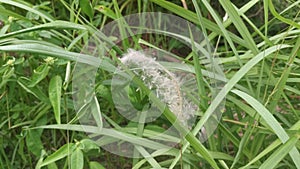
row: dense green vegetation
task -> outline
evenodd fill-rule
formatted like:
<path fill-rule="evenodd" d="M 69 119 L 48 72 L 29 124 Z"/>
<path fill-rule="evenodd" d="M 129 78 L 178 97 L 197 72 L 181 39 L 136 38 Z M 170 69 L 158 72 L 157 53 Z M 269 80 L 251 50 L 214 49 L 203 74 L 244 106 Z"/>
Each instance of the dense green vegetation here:
<path fill-rule="evenodd" d="M 25 168 L 69 168 L 74 169 L 89 168 L 93 169 L 106 168 L 243 168 L 300 168 L 300 31 L 300 1 L 292 0 L 277 1 L 267 0 L 234 1 L 222 0 L 216 1 L 202 0 L 182 1 L 148 0 L 73 0 L 0 0 L 0 140 L 0 168 L 6 169 Z M 214 65 L 197 52 L 197 37 L 187 36 L 188 44 L 174 38 L 166 36 L 168 29 L 161 35 L 150 33 L 139 34 L 116 41 L 120 37 L 106 36 L 100 32 L 105 31 L 106 25 L 124 16 L 144 12 L 161 12 L 175 15 L 197 26 L 212 46 L 214 55 L 220 62 Z M 145 124 L 123 118 L 117 105 L 128 101 L 140 112 L 147 106 L 156 105 L 155 109 L 163 110 L 162 115 L 154 121 Z M 179 68 L 184 75 L 189 74 L 193 80 L 191 93 L 186 93 L 188 99 L 160 97 L 149 94 L 151 90 L 155 92 L 159 90 L 171 95 L 177 92 L 178 83 L 173 83 L 175 74 L 168 73 Z M 143 56 L 120 60 L 130 47 L 136 50 L 154 49 L 167 56 L 168 62 L 149 60 L 141 65 L 136 65 Z M 117 96 L 120 78 L 132 77 L 126 99 Z M 209 131 L 206 121 L 212 115 L 221 115 L 215 131 L 203 142 L 204 133 Z M 182 104 L 183 113 L 190 113 L 195 109 L 195 115 L 188 116 L 195 123 L 185 124 L 185 120 L 176 121 L 176 115 L 182 119 L 186 116 L 176 114 L 177 106 Z M 119 30 L 121 37 L 130 32 L 130 27 L 123 22 L 110 30 Z M 171 126 L 176 126 L 178 137 L 164 131 Z M 127 149 L 131 149 L 136 158 L 122 155 Z M 138 113 L 133 118 L 145 121 L 147 115 Z M 191 35 L 192 26 L 188 23 L 186 29 L 181 31 Z M 116 147 L 122 146 L 125 141 L 129 145 L 120 153 Z M 119 140 L 110 150 L 106 145 Z M 163 133 L 160 138 L 150 139 L 158 133 Z M 101 63 L 96 59 L 93 55 L 101 55 Z M 175 141 L 176 145 L 163 144 L 168 141 Z M 116 69 L 125 70 L 117 76 Z M 155 65 L 156 72 L 147 65 Z M 165 22 L 178 24 L 172 19 Z M 94 85 L 85 84 L 96 81 Z M 215 72 L 211 77 L 208 72 Z M 164 75 L 163 80 L 157 75 Z M 221 72 L 216 67 L 222 68 Z"/>

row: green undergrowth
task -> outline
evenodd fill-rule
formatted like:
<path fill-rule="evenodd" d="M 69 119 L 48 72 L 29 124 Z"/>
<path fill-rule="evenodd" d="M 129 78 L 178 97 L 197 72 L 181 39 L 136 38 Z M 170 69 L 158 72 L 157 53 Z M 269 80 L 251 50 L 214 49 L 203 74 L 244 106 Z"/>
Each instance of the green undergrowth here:
<path fill-rule="evenodd" d="M 300 141 L 300 19 L 299 15 L 300 1 L 292 0 L 277 1 L 267 0 L 234 1 L 222 0 L 218 1 L 200 0 L 185 1 L 143 0 L 104 1 L 100 0 L 58 0 L 44 1 L 0 0 L 0 146 L 0 168 L 6 169 L 25 168 L 46 168 L 50 169 L 63 168 L 79 169 L 86 168 L 97 169 L 108 168 L 218 168 L 233 169 L 260 168 L 264 169 L 277 168 L 300 168 Z M 129 100 L 137 110 L 142 110 L 145 105 L 154 104 L 163 111 L 162 116 L 155 121 L 148 124 L 133 122 L 121 116 L 113 99 L 114 90 L 111 83 L 117 69 L 121 63 L 120 59 L 130 47 L 136 50 L 154 49 L 164 55 L 168 55 L 169 62 L 160 62 L 167 70 L 179 69 L 195 78 L 196 97 L 190 101 L 200 108 L 194 117 L 195 123 L 188 127 L 176 120 L 176 113 L 171 105 L 164 107 L 165 100 L 150 94 L 149 84 L 133 69 L 123 67 L 128 76 L 133 77 L 129 94 Z M 143 12 L 161 12 L 175 15 L 198 27 L 213 47 L 212 52 L 219 60 L 219 64 L 225 76 L 209 76 L 211 70 L 207 69 L 208 61 L 203 59 L 195 52 L 200 45 L 193 42 L 197 37 L 190 36 L 186 38 L 190 45 L 177 39 L 153 33 L 135 35 L 117 42 L 116 37 L 107 37 L 99 32 L 109 23 L 124 16 Z M 115 141 L 111 138 L 116 138 L 134 145 L 134 154 L 139 154 L 139 158 L 131 158 L 112 153 L 102 146 Z M 95 71 L 95 79 L 87 79 L 95 82 L 92 96 L 87 93 L 80 93 L 81 89 L 73 89 L 78 74 L 89 75 L 95 66 L 100 68 Z M 224 103 L 216 129 L 206 142 L 201 142 L 200 133 L 211 115 Z M 182 137 L 165 134 L 159 139 L 179 141 L 171 149 L 166 145 L 149 138 L 164 131 L 170 126 L 175 126 Z M 104 49 L 99 62 L 86 47 L 97 32 L 102 39 L 101 43 L 93 42 L 90 47 Z M 121 37 L 131 33 L 128 25 L 120 23 L 117 27 Z M 85 112 L 90 112 L 95 121 L 87 124 L 80 121 Z M 222 82 L 217 94 L 213 92 L 213 84 L 209 83 L 210 78 Z M 90 65 L 84 72 L 76 72 L 80 64 Z M 97 142 L 91 137 L 104 139 Z M 79 109 L 73 99 L 78 99 Z M 79 99 L 89 96 L 90 100 Z"/>

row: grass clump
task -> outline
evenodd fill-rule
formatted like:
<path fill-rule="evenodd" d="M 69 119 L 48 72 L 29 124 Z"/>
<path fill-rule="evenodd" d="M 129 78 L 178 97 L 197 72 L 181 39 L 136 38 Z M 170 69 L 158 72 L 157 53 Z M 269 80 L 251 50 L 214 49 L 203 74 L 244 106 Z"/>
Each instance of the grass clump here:
<path fill-rule="evenodd" d="M 0 168 L 149 168 L 300 168 L 299 139 L 300 119 L 300 68 L 300 46 L 299 1 L 283 1 L 279 3 L 273 0 L 244 2 L 240 0 L 212 2 L 206 0 L 180 1 L 151 0 L 123 1 L 78 0 L 43 1 L 0 0 L 0 120 Z M 174 24 L 175 20 L 163 20 L 170 25 L 177 25 L 179 32 L 175 33 L 167 29 L 158 34 L 148 29 L 165 27 L 157 22 L 150 26 L 138 29 L 132 26 L 138 21 L 131 21 L 125 16 L 143 12 L 162 12 L 174 15 L 187 22 Z M 204 40 L 194 35 L 193 25 L 203 33 Z M 213 58 L 208 57 L 198 50 L 202 48 L 213 53 Z M 119 88 L 125 89 L 122 98 L 118 92 Z M 204 45 L 209 41 L 214 50 Z M 126 55 L 129 48 L 136 50 Z M 157 20 L 164 18 L 153 14 Z M 149 13 L 141 17 L 152 17 Z M 128 120 L 126 113 L 133 116 Z M 189 25 L 183 30 L 182 24 Z M 147 23 L 147 19 L 139 21 Z"/>

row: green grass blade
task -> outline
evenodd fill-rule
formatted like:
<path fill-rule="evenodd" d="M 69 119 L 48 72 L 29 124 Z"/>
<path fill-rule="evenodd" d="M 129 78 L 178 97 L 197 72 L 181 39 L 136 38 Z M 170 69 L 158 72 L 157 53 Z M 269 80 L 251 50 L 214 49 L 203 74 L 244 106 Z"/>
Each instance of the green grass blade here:
<path fill-rule="evenodd" d="M 121 37 L 124 50 L 126 51 L 129 47 L 130 46 L 129 43 L 128 39 L 125 39 L 126 35 L 126 30 L 124 26 L 125 23 L 126 25 L 124 18 L 123 20 L 122 15 L 119 7 L 118 4 L 117 0 L 113 0 L 114 7 L 117 19 L 118 26 Z"/>
<path fill-rule="evenodd" d="M 249 61 L 231 78 L 218 94 L 212 102 L 206 111 L 204 115 L 192 131 L 193 135 L 196 135 L 204 125 L 211 115 L 212 115 L 219 105 L 229 92 L 238 82 L 246 73 L 258 63 L 265 57 L 278 50 L 281 49 L 291 47 L 287 45 L 277 45 L 279 46 L 275 46 L 271 47 L 260 53 Z M 189 144 L 185 142 L 182 148 L 182 151 L 185 151 Z"/>
<path fill-rule="evenodd" d="M 12 45 L 0 46 L 0 51 L 10 51 L 27 52 L 32 53 L 45 54 L 51 56 L 63 58 L 76 61 L 83 63 L 84 63 L 97 67 L 102 66 L 100 67 L 105 69 L 105 67 L 106 67 L 108 71 L 113 71 L 109 65 L 112 65 L 108 62 L 104 62 L 106 61 L 104 59 L 101 63 L 97 58 L 86 55 L 75 53 L 69 52 L 57 47 L 58 48 L 49 48 L 48 46 L 44 45 L 37 44 L 31 43 L 33 44 L 24 44 Z M 215 162 L 206 149 L 193 134 L 188 134 L 186 138 L 194 147 L 199 153 L 203 155 L 203 156 L 214 168 L 218 168 L 217 164 Z M 174 123 L 176 122 L 176 118 L 174 114 L 169 110 L 167 109 L 164 113 L 170 122 Z M 183 134 L 187 132 L 180 124 L 174 124 L 177 129 L 181 132 L 183 132 Z M 156 104 L 157 104 L 164 109 L 165 109 L 165 105 L 160 105 L 160 100 L 156 98 L 152 98 Z M 138 83 L 139 87 L 141 85 L 143 90 L 147 91 L 147 89 L 142 83 Z M 153 148 L 152 144 L 149 148 Z M 116 135 L 120 134 L 122 134 L 117 132 Z M 137 80 L 135 77 L 133 80 Z M 135 139 L 131 140 L 131 141 L 135 142 L 137 141 L 132 141 Z"/>
<path fill-rule="evenodd" d="M 243 169 L 249 168 L 250 165 L 256 162 L 263 157 L 272 151 L 279 146 L 282 142 L 281 143 L 280 139 L 275 140 L 271 145 L 270 145 L 266 148 L 260 153 L 253 158 L 248 164 L 240 168 Z M 291 130 L 299 130 L 300 128 L 300 121 L 299 121 L 293 125 L 290 129 Z"/>
<path fill-rule="evenodd" d="M 143 148 L 144 147 L 139 146 L 134 147 L 140 152 L 152 167 L 156 169 L 160 169 L 162 168 L 158 162 Z"/>
<path fill-rule="evenodd" d="M 293 49 L 292 50 L 290 57 L 289 57 L 287 65 L 283 71 L 281 76 L 274 88 L 272 93 L 274 93 L 274 95 L 269 96 L 268 101 L 269 99 L 270 103 L 269 108 L 271 112 L 274 112 L 275 109 L 278 104 L 279 100 L 283 93 L 284 88 L 289 77 L 292 69 L 292 66 L 297 55 L 300 56 L 299 47 L 300 49 L 300 38 L 298 38 L 296 43 Z"/>
<path fill-rule="evenodd" d="M 217 108 L 218 106 L 226 96 L 229 92 L 250 69 L 252 68 L 264 58 L 272 53 L 277 51 L 277 50 L 286 48 L 291 47 L 288 45 L 278 45 L 269 48 L 262 52 L 257 55 L 249 61 L 241 68 L 239 70 L 227 83 L 218 94 L 212 102 L 211 104 L 206 111 L 204 115 L 193 130 L 193 134 L 197 134 L 204 125 L 209 118 Z"/>
<path fill-rule="evenodd" d="M 75 125 L 65 124 L 62 124 L 58 125 L 54 125 L 40 126 L 35 128 L 53 129 L 68 130 L 83 132 L 89 131 L 89 133 L 92 133 L 100 135 L 108 136 L 110 137 L 119 139 L 130 142 L 130 143 L 138 145 L 152 149 L 164 149 L 162 148 L 170 149 L 170 147 L 166 145 L 161 144 L 144 138 L 138 137 L 137 136 L 125 133 L 112 129 L 102 128 L 100 131 L 99 127 L 83 125 Z"/>
<path fill-rule="evenodd" d="M 60 29 L 83 30 L 87 30 L 87 28 L 85 26 L 69 22 L 65 21 L 54 21 L 52 22 L 43 24 L 28 28 L 19 30 L 17 31 L 8 33 L 0 36 L 0 39 L 2 39 L 14 36 L 21 34 L 30 32 L 34 31 L 50 29 Z"/>
<path fill-rule="evenodd" d="M 99 102 L 96 96 L 94 96 L 92 103 L 92 114 L 94 118 L 99 129 L 101 130 L 103 126 L 102 117 L 100 107 Z"/>
<path fill-rule="evenodd" d="M 12 11 L 11 10 L 3 9 L 1 7 L 1 14 L 4 15 L 12 16 L 19 19 L 27 21 L 31 21 L 29 19 Z"/>
<path fill-rule="evenodd" d="M 222 34 L 225 38 L 229 44 L 234 53 L 235 56 L 241 66 L 242 66 L 242 63 L 241 63 L 239 55 L 235 46 L 229 34 L 228 35 L 228 31 L 225 28 L 225 27 L 222 22 L 219 18 L 219 17 L 212 7 L 208 2 L 207 0 L 203 0 L 203 3 L 210 13 L 216 22 L 218 26 L 222 32 Z"/>
<path fill-rule="evenodd" d="M 31 6 L 26 5 L 12 0 L 0 0 L 0 3 L 8 4 L 9 5 L 24 9 L 28 11 L 36 14 L 49 21 L 53 21 L 54 19 L 51 17 L 36 9 Z"/>
<path fill-rule="evenodd" d="M 250 139 L 250 137 L 252 134 L 253 129 L 250 130 L 249 128 L 244 134 L 241 140 L 239 145 L 238 150 L 235 157 L 233 162 L 230 168 L 231 168 L 231 169 L 235 167 L 235 166 L 239 161 L 242 155 L 242 153 Z M 252 124 L 252 122 L 249 123 Z"/>
<path fill-rule="evenodd" d="M 249 32 L 249 31 L 243 22 L 238 13 L 234 7 L 231 3 L 230 1 L 224 0 L 220 0 L 220 2 L 223 7 L 228 14 L 232 21 L 235 26 L 245 41 L 248 46 L 249 49 L 255 54 L 257 54 L 259 51 L 254 41 Z"/>
<path fill-rule="evenodd" d="M 298 137 L 294 136 L 295 137 L 292 137 L 286 142 L 281 146 L 273 153 L 272 154 L 260 167 L 259 169 L 266 169 L 275 168 L 280 161 L 293 149 L 291 148 L 294 148 L 299 139 L 299 135 Z"/>
<path fill-rule="evenodd" d="M 203 75 L 201 70 L 199 57 L 197 53 L 199 52 L 195 46 L 195 45 L 190 28 L 189 26 L 189 28 L 192 47 L 192 51 L 194 67 L 196 76 L 198 92 L 200 97 L 200 108 L 202 108 L 202 110 L 205 110 L 208 106 L 206 98 L 205 89 L 205 83 L 203 79 Z M 210 48 L 210 46 L 207 47 Z"/>
<path fill-rule="evenodd" d="M 248 164 L 240 168 L 240 169 L 244 169 L 249 168 L 249 166 L 258 161 L 260 161 L 258 160 L 265 156 L 272 151 L 278 147 L 281 143 L 281 141 L 279 139 L 275 141 L 270 145 L 266 148 L 260 153 L 253 158 Z"/>
<path fill-rule="evenodd" d="M 221 30 L 223 35 L 229 44 L 238 62 L 241 67 L 244 65 L 242 63 L 240 57 L 234 44 L 228 33 L 228 31 L 227 31 L 219 18 L 216 13 L 211 6 L 207 1 L 208 0 L 203 0 L 203 3 L 208 10 L 209 11 L 216 22 L 218 26 Z M 252 89 L 251 83 L 250 83 L 248 78 L 246 77 L 247 82 L 250 89 L 251 91 Z M 198 8 L 196 7 L 195 7 L 196 9 Z"/>
<path fill-rule="evenodd" d="M 291 20 L 287 19 L 283 17 L 279 14 L 277 13 L 274 6 L 272 2 L 272 0 L 268 0 L 269 6 L 270 11 L 275 17 L 283 22 L 284 22 L 297 28 L 300 29 L 300 24 L 298 24 L 298 23 Z"/>
<path fill-rule="evenodd" d="M 10 45 L 0 46 L 0 51 L 7 51 L 26 52 L 30 53 L 43 54 L 49 56 L 57 57 L 74 61 L 77 61 L 81 63 L 85 63 L 96 67 L 100 64 L 100 60 L 94 57 L 87 55 L 77 53 L 69 52 L 59 47 L 55 47 L 52 45 L 48 45 L 40 44 L 37 40 L 37 43 L 30 43 L 20 44 Z"/>
<path fill-rule="evenodd" d="M 196 14 L 193 12 L 189 10 L 184 9 L 184 8 L 177 5 L 173 3 L 163 0 L 149 0 L 164 8 L 194 23 L 200 25 L 199 20 Z M 203 23 L 204 27 L 210 30 L 215 33 L 220 34 L 222 34 L 222 32 L 216 24 L 205 18 L 202 18 Z M 234 34 L 230 32 L 228 32 L 229 35 L 232 40 L 236 43 L 246 47 L 249 45 L 247 44 L 246 44 L 244 40 Z"/>
<path fill-rule="evenodd" d="M 289 138 L 288 134 L 285 131 L 279 123 L 269 111 L 259 102 L 251 96 L 241 91 L 237 90 L 232 90 L 232 92 L 236 94 L 242 98 L 246 101 L 255 109 L 271 128 L 273 131 L 283 143 L 287 142 L 287 141 Z M 297 159 L 300 159 L 300 155 L 297 149 L 294 147 L 289 153 L 295 164 L 299 169 L 300 167 L 300 161 Z"/>

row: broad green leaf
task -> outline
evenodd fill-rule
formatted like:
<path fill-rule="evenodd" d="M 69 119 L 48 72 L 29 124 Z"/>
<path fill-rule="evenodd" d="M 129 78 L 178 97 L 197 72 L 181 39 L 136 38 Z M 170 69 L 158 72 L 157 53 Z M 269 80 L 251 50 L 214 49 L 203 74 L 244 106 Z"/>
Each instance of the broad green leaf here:
<path fill-rule="evenodd" d="M 90 164 L 89 165 L 90 169 L 105 169 L 105 167 L 103 167 L 100 163 L 93 161 L 92 161 L 88 163 Z"/>
<path fill-rule="evenodd" d="M 57 123 L 60 124 L 61 122 L 60 116 L 61 112 L 61 96 L 62 84 L 62 80 L 60 76 L 55 76 L 50 80 L 49 87 L 49 97 L 51 104 L 52 105 L 55 117 Z"/>
<path fill-rule="evenodd" d="M 55 152 L 46 158 L 41 165 L 41 166 L 45 166 L 57 161 L 68 156 L 68 155 L 72 153 L 75 148 L 75 144 L 73 143 L 69 143 L 67 144 L 66 144 L 61 147 Z"/>
<path fill-rule="evenodd" d="M 81 146 L 82 144 L 82 149 L 86 152 L 93 149 L 96 149 L 100 151 L 100 149 L 98 145 L 93 141 L 90 139 L 84 139 L 80 141 Z"/>
<path fill-rule="evenodd" d="M 32 75 L 30 85 L 29 83 L 28 87 L 33 87 L 45 78 L 48 74 L 50 67 L 49 68 L 48 64 L 43 64 L 39 66 L 38 67 L 38 68 L 34 70 L 34 74 Z"/>
<path fill-rule="evenodd" d="M 76 148 L 74 152 L 72 152 L 71 157 L 71 169 L 83 169 L 84 164 L 84 160 L 83 153 L 81 150 L 82 149 Z"/>
<path fill-rule="evenodd" d="M 80 0 L 79 2 L 81 10 L 83 11 L 83 13 L 87 15 L 92 21 L 92 19 L 94 15 L 94 10 L 91 3 L 90 4 L 90 0 Z"/>
<path fill-rule="evenodd" d="M 37 130 L 28 130 L 26 137 L 26 143 L 27 147 L 29 150 L 30 151 L 36 156 L 40 156 L 41 152 L 42 148 L 43 150 L 43 145 L 41 141 L 41 132 L 40 132 Z"/>
<path fill-rule="evenodd" d="M 47 166 L 48 168 L 49 169 L 58 169 L 57 165 L 55 164 L 57 163 L 51 163 Z"/>

